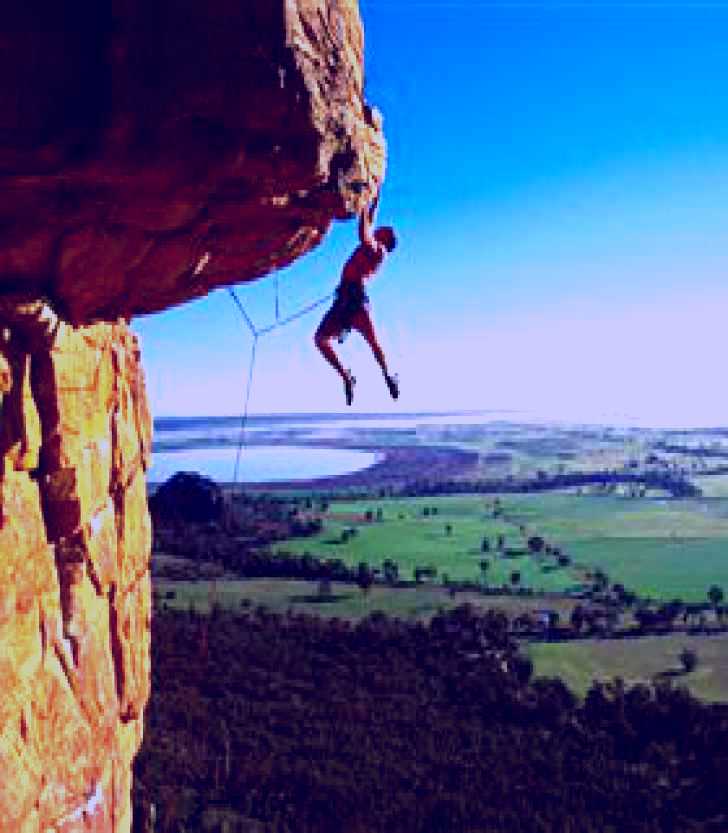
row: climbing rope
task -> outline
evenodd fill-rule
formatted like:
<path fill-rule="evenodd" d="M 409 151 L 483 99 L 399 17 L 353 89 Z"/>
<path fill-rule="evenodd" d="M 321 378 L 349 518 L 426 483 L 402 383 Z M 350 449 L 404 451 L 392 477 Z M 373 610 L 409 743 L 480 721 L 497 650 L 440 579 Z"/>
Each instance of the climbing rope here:
<path fill-rule="evenodd" d="M 318 307 L 327 302 L 333 297 L 334 293 L 330 293 L 323 297 L 292 314 L 280 320 L 275 323 L 261 329 L 257 330 L 258 335 L 264 335 L 275 330 L 283 327 L 306 315 Z"/>
<path fill-rule="evenodd" d="M 244 319 L 253 336 L 257 339 L 258 332 L 250 317 L 234 291 L 232 287 L 228 287 L 228 291 L 233 299 Z"/>
<path fill-rule="evenodd" d="M 279 277 L 277 272 L 274 276 L 275 288 L 275 320 L 277 324 L 280 319 L 279 304 Z"/>
<path fill-rule="evenodd" d="M 331 299 L 335 293 L 330 293 L 309 304 L 286 317 L 281 319 L 280 314 L 279 291 L 279 281 L 276 273 L 275 280 L 275 321 L 266 327 L 258 328 L 255 324 L 232 287 L 227 287 L 228 292 L 232 298 L 253 338 L 251 349 L 243 411 L 241 415 L 239 437 L 234 470 L 233 485 L 237 485 L 239 466 L 243 448 L 247 446 L 247 427 L 251 392 L 253 383 L 258 341 L 262 336 L 288 325 L 311 312 Z"/>
<path fill-rule="evenodd" d="M 258 337 L 255 333 L 252 343 L 244 405 L 243 413 L 241 416 L 240 433 L 235 462 L 233 483 L 237 484 L 239 466 L 242 450 L 245 443 L 249 404 L 253 378 L 257 349 Z"/>

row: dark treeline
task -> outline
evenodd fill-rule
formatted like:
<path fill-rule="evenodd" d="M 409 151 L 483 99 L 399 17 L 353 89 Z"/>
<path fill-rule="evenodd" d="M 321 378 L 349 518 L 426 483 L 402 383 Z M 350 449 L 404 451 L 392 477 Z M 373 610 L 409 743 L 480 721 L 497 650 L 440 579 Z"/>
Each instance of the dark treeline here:
<path fill-rule="evenodd" d="M 259 609 L 234 615 L 215 610 L 210 617 L 166 610 L 155 615 L 153 635 L 152 692 L 143 747 L 135 765 L 135 831 L 145 830 L 154 804 L 155 832 L 262 833 L 627 833 L 716 833 L 728 829 L 728 713 L 719 707 L 699 703 L 682 689 L 596 685 L 581 704 L 559 680 L 531 680 L 531 663 L 519 655 L 502 614 L 477 615 L 469 606 L 435 616 L 428 626 L 375 615 L 358 624 L 298 615 L 278 616 Z"/>
<path fill-rule="evenodd" d="M 568 488 L 581 488 L 591 486 L 614 486 L 623 484 L 663 490 L 678 498 L 702 497 L 702 490 L 680 473 L 665 470 L 636 472 L 599 470 L 590 472 L 567 472 L 555 474 L 541 471 L 534 477 L 517 477 L 512 475 L 489 479 L 456 478 L 440 479 L 433 477 L 409 479 L 398 485 L 373 483 L 365 488 L 353 486 L 342 488 L 317 488 L 313 486 L 310 490 L 317 498 L 329 500 L 365 500 L 390 497 L 397 498 L 459 494 L 482 494 L 543 492 Z"/>
<path fill-rule="evenodd" d="M 716 465 L 711 467 L 706 466 L 700 469 L 700 476 L 708 476 L 728 474 L 728 465 Z"/>
<path fill-rule="evenodd" d="M 274 553 L 259 551 L 233 550 L 222 553 L 222 563 L 226 569 L 241 577 L 252 578 L 272 578 L 308 580 L 319 580 L 324 579 L 341 582 L 356 582 L 362 568 L 348 567 L 342 559 L 324 559 L 305 553 L 301 555 L 284 552 Z"/>
<path fill-rule="evenodd" d="M 728 458 L 728 448 L 720 448 L 700 446 L 691 446 L 672 443 L 661 442 L 654 444 L 654 448 L 666 452 L 698 457 L 723 459 Z"/>
<path fill-rule="evenodd" d="M 666 491 L 675 497 L 700 497 L 702 491 L 686 478 L 678 474 L 666 471 L 651 471 L 638 473 L 621 471 L 596 471 L 594 472 L 568 472 L 557 474 L 539 472 L 536 477 L 520 478 L 512 476 L 490 480 L 481 479 L 475 480 L 463 479 L 443 481 L 423 480 L 412 481 L 394 493 L 399 497 L 414 496 L 431 496 L 443 494 L 540 492 L 568 488 L 577 488 L 598 485 L 632 484 Z"/>

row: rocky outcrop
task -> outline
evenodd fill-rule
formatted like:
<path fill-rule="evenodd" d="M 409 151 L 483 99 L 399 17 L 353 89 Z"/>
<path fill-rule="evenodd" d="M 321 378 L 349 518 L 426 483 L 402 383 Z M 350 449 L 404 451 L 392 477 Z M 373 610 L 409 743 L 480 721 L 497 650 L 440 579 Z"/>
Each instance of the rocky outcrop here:
<path fill-rule="evenodd" d="M 200 524 L 224 522 L 225 512 L 225 502 L 222 488 L 212 480 L 195 472 L 177 472 L 159 487 L 149 501 L 149 508 L 156 525 L 160 523 L 173 523 L 183 521 Z"/>
<path fill-rule="evenodd" d="M 0 594 L 0 833 L 129 833 L 130 763 L 141 741 L 149 681 L 150 590 L 149 577 L 150 527 L 144 478 L 150 451 L 150 424 L 137 344 L 127 325 L 130 316 L 159 310 L 203 294 L 221 284 L 254 279 L 295 259 L 319 243 L 332 220 L 357 212 L 377 189 L 384 175 L 384 146 L 378 115 L 364 103 L 362 92 L 362 35 L 356 0 L 77 0 L 73 5 L 40 0 L 8 0 L 0 20 Z"/>
<path fill-rule="evenodd" d="M 75 324 L 160 310 L 224 284 L 253 279 L 293 261 L 320 242 L 333 217 L 346 217 L 364 204 L 384 175 L 384 145 L 377 115 L 363 102 L 362 37 L 357 0 L 81 0 L 68 5 L 50 0 L 11 0 L 3 4 L 0 30 L 0 291 L 21 291 L 50 298 L 55 309 Z"/>

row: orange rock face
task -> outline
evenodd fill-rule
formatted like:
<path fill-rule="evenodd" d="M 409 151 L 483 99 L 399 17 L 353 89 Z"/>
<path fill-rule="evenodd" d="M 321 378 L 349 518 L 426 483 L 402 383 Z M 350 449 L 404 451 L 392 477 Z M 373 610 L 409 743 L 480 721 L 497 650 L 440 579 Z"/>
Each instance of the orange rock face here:
<path fill-rule="evenodd" d="M 0 351 L 7 371 L 2 406 L 0 501 L 0 677 L 3 693 L 0 703 L 0 832 L 128 831 L 130 823 L 129 766 L 141 740 L 143 710 L 148 696 L 150 615 L 149 578 L 150 525 L 146 505 L 144 470 L 149 460 L 150 421 L 136 340 L 122 321 L 77 328 L 55 318 L 42 302 L 20 304 L 0 299 Z"/>
<path fill-rule="evenodd" d="M 150 531 L 145 478 L 151 450 L 151 427 L 137 345 L 125 320 L 200 296 L 218 285 L 254 279 L 291 262 L 319 243 L 332 220 L 357 213 L 378 189 L 384 175 L 385 151 L 379 116 L 363 102 L 363 42 L 357 0 L 84 0 L 68 4 L 45 0 L 7 0 L 0 21 L 0 833 L 128 833 L 130 826 L 130 766 L 141 742 L 149 684 L 150 594 Z"/>

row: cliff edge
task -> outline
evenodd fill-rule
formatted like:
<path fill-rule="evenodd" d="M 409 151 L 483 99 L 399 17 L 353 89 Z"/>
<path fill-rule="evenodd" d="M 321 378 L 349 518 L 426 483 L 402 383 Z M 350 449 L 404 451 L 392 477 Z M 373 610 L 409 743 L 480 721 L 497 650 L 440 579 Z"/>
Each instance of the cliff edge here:
<path fill-rule="evenodd" d="M 43 0 L 9 0 L 0 17 L 0 685 L 0 833 L 129 833 L 131 764 L 141 741 L 149 689 L 150 587 L 150 533 L 145 474 L 150 459 L 151 428 L 138 345 L 127 325 L 130 316 L 162 310 L 224 284 L 254 279 L 295 260 L 320 242 L 332 220 L 356 213 L 382 183 L 386 151 L 379 118 L 363 101 L 363 37 L 356 0 L 112 0 L 80 0 L 70 6 Z"/>

